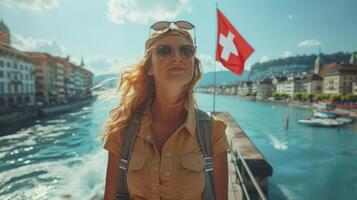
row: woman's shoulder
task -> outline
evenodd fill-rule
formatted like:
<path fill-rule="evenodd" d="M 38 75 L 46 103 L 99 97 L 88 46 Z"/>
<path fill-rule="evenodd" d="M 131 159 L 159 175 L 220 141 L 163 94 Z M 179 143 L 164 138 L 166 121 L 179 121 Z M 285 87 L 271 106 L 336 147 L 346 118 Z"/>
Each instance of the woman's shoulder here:
<path fill-rule="evenodd" d="M 213 119 L 213 129 L 216 131 L 223 131 L 225 130 L 227 126 L 226 122 L 222 119 L 214 115 L 212 115 Z"/>

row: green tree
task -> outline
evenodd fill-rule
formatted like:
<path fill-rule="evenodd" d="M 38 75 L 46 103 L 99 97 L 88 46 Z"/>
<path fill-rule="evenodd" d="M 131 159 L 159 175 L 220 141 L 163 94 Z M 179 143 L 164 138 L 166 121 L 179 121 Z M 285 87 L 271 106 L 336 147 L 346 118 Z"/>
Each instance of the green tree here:
<path fill-rule="evenodd" d="M 294 94 L 294 99 L 300 101 L 302 100 L 302 93 L 298 92 L 297 92 L 295 93 Z"/>

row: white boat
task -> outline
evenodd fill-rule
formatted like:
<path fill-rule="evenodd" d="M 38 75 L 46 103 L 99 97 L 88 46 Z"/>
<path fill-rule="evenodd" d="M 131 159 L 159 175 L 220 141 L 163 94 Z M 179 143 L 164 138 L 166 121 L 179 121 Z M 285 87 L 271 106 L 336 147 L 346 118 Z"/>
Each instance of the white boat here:
<path fill-rule="evenodd" d="M 331 127 L 335 127 L 343 125 L 344 123 L 335 119 L 328 119 L 316 118 L 312 117 L 310 118 L 299 120 L 297 121 L 300 123 L 313 126 L 320 126 Z"/>
<path fill-rule="evenodd" d="M 353 121 L 353 119 L 348 117 L 337 117 L 336 120 L 345 124 L 352 123 Z"/>
<path fill-rule="evenodd" d="M 340 115 L 336 114 L 332 112 L 327 111 L 325 112 L 316 112 L 316 110 L 313 114 L 313 115 L 315 118 L 328 119 L 334 119 L 344 124 L 351 123 L 353 120 L 353 118 L 347 117 L 343 117 Z"/>
<path fill-rule="evenodd" d="M 313 112 L 313 116 L 317 118 L 336 118 L 337 116 L 337 115 L 331 112 L 325 111 L 327 112 Z"/>
<path fill-rule="evenodd" d="M 329 103 L 325 103 L 319 102 L 321 103 L 313 103 L 314 108 L 322 110 L 333 110 L 335 107 L 335 105 Z"/>

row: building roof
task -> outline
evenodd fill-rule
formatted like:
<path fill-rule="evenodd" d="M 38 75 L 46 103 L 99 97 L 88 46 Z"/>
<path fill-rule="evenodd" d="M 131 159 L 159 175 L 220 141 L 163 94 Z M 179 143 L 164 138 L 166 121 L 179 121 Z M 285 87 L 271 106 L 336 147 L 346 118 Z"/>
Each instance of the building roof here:
<path fill-rule="evenodd" d="M 26 60 L 28 60 L 31 58 L 24 52 L 20 51 L 13 47 L 9 45 L 4 43 L 0 43 L 0 55 L 3 54 L 13 56 L 19 57 Z"/>
<path fill-rule="evenodd" d="M 10 33 L 9 29 L 8 28 L 5 24 L 1 18 L 0 20 L 0 32 L 3 32 Z"/>
<path fill-rule="evenodd" d="M 320 69 L 319 75 L 323 77 L 323 76 L 327 76 L 326 75 L 331 73 L 337 71 L 337 65 L 339 64 L 335 63 L 331 63 L 324 65 L 321 70 Z"/>
<path fill-rule="evenodd" d="M 264 79 L 264 80 L 259 83 L 261 84 L 272 84 L 272 79 L 268 78 L 266 79 Z"/>
<path fill-rule="evenodd" d="M 316 74 L 311 74 L 313 75 L 309 75 L 308 78 L 310 80 L 314 81 L 323 80 L 323 79 L 320 75 Z"/>
<path fill-rule="evenodd" d="M 321 77 L 335 75 L 344 74 L 349 74 L 354 75 L 352 74 L 357 74 L 357 64 L 352 64 L 344 62 L 335 63 L 332 63 L 325 65 L 324 66 L 319 74 Z"/>

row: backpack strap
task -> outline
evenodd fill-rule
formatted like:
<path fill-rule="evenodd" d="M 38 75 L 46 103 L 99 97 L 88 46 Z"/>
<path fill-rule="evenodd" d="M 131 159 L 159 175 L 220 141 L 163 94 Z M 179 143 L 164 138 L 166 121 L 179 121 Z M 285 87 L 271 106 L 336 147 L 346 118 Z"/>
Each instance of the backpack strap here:
<path fill-rule="evenodd" d="M 212 151 L 211 153 L 212 147 L 212 123 L 213 119 L 210 113 L 208 113 L 199 109 L 196 109 L 196 130 L 198 141 L 201 147 L 204 157 L 205 179 L 205 184 L 204 195 L 203 199 L 208 200 L 214 200 L 215 198 L 214 192 L 213 175 L 213 164 Z"/>
<path fill-rule="evenodd" d="M 137 113 L 133 115 L 129 121 L 128 126 L 125 127 L 122 132 L 121 137 L 121 156 L 119 168 L 119 174 L 117 179 L 116 200 L 129 200 L 129 193 L 127 183 L 127 174 L 128 164 L 130 160 L 130 156 L 134 145 L 139 128 L 140 123 L 141 119 L 142 113 Z"/>

